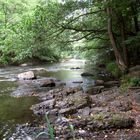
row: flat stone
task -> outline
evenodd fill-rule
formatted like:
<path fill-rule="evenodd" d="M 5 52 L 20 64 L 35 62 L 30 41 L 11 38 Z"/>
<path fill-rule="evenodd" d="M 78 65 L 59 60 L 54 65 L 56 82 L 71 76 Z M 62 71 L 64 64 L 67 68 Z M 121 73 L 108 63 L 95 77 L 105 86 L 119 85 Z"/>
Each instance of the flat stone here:
<path fill-rule="evenodd" d="M 33 106 L 29 109 L 33 110 L 34 114 L 40 114 L 38 115 L 42 114 L 41 115 L 45 114 L 48 110 L 53 109 L 53 107 L 55 103 L 55 99 L 51 99 L 53 100 L 48 100 L 35 105 L 31 105 Z"/>

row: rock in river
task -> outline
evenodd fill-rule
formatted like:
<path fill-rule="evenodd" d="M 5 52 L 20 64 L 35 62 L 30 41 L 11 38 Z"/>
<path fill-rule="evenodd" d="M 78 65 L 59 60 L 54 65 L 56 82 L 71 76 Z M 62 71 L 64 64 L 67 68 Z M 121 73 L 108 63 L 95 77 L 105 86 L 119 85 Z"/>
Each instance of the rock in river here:
<path fill-rule="evenodd" d="M 93 74 L 86 72 L 85 72 L 80 75 L 82 76 L 93 76 Z"/>
<path fill-rule="evenodd" d="M 18 78 L 21 80 L 31 80 L 36 79 L 36 76 L 33 71 L 29 71 L 27 72 L 26 72 L 18 74 Z"/>
<path fill-rule="evenodd" d="M 54 80 L 52 79 L 47 79 L 42 82 L 41 87 L 54 87 L 56 85 Z"/>

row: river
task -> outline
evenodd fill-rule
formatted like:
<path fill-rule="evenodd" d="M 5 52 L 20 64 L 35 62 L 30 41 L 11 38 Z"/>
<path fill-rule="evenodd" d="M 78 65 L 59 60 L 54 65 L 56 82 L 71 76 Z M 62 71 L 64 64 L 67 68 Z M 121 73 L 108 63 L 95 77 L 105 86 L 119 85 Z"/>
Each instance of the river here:
<path fill-rule="evenodd" d="M 82 77 L 80 73 L 84 72 L 85 65 L 85 61 L 83 60 L 77 60 L 74 59 L 66 61 L 59 63 L 46 63 L 42 65 L 28 66 L 13 66 L 2 68 L 0 68 L 0 137 L 1 139 L 6 138 L 8 138 L 14 130 L 14 129 L 17 124 L 30 123 L 38 119 L 32 112 L 29 108 L 34 104 L 38 103 L 38 101 L 37 97 L 27 97 L 15 98 L 10 96 L 10 93 L 16 90 L 20 85 L 19 81 L 15 79 L 19 73 L 31 70 L 37 68 L 43 68 L 47 69 L 47 72 L 38 74 L 37 78 L 49 77 L 53 77 L 58 79 L 61 80 L 67 84 L 65 85 L 69 87 L 74 86 L 82 86 L 84 90 L 85 89 L 89 86 L 94 84 L 94 82 L 93 77 Z M 73 83 L 73 81 L 83 81 L 83 83 Z"/>

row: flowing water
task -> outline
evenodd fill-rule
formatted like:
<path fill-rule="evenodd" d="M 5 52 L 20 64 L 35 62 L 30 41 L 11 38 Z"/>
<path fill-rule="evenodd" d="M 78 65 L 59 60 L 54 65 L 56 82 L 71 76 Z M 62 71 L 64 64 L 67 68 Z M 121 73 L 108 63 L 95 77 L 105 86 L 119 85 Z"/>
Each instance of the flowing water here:
<path fill-rule="evenodd" d="M 34 104 L 38 103 L 38 101 L 37 97 L 27 97 L 15 98 L 10 96 L 10 93 L 16 90 L 19 86 L 19 82 L 15 80 L 15 77 L 17 77 L 17 74 L 23 72 L 31 70 L 37 68 L 43 68 L 47 69 L 47 72 L 43 73 L 41 73 L 37 76 L 40 78 L 47 77 L 54 77 L 65 82 L 67 87 L 72 86 L 81 86 L 85 88 L 90 85 L 94 85 L 94 81 L 92 77 L 87 77 L 85 78 L 81 77 L 81 73 L 84 71 L 84 67 L 85 61 L 81 60 L 70 60 L 65 62 L 57 63 L 50 63 L 42 65 L 20 67 L 14 66 L 10 67 L 0 68 L 0 139 L 7 136 L 8 137 L 17 124 L 30 123 L 36 119 L 38 118 L 32 113 L 32 112 L 29 108 Z M 73 83 L 73 81 L 83 81 L 83 83 L 82 84 L 78 83 Z M 79 68 L 77 69 L 74 68 Z"/>

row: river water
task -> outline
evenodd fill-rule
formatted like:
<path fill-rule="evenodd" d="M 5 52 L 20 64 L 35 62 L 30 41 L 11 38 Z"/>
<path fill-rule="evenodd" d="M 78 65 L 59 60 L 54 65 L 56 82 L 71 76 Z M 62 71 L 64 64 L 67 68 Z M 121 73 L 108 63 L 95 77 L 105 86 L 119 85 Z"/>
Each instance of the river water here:
<path fill-rule="evenodd" d="M 85 62 L 84 60 L 75 60 L 73 59 L 71 60 L 59 63 L 49 63 L 41 65 L 31 66 L 24 66 L 26 67 L 18 66 L 12 66 L 10 67 L 0 68 L 0 139 L 1 139 L 5 137 L 9 137 L 12 132 L 13 132 L 16 125 L 18 124 L 29 123 L 33 123 L 31 122 L 37 119 L 37 118 L 32 112 L 29 108 L 32 107 L 30 106 L 39 102 L 37 98 L 38 97 L 27 97 L 15 98 L 10 96 L 10 93 L 16 90 L 19 86 L 19 82 L 15 80 L 15 77 L 17 77 L 17 74 L 23 72 L 31 70 L 37 68 L 43 68 L 47 69 L 47 72 L 38 74 L 37 76 L 38 78 L 49 77 L 53 77 L 58 79 L 61 80 L 67 84 L 65 85 L 69 87 L 72 86 L 82 86 L 84 90 L 85 89 L 90 85 L 94 85 L 94 82 L 93 77 L 81 77 L 81 73 L 84 72 Z M 75 81 L 83 81 L 83 83 L 77 83 L 77 84 L 72 82 Z M 74 68 L 80 68 L 78 69 L 72 69 Z"/>

